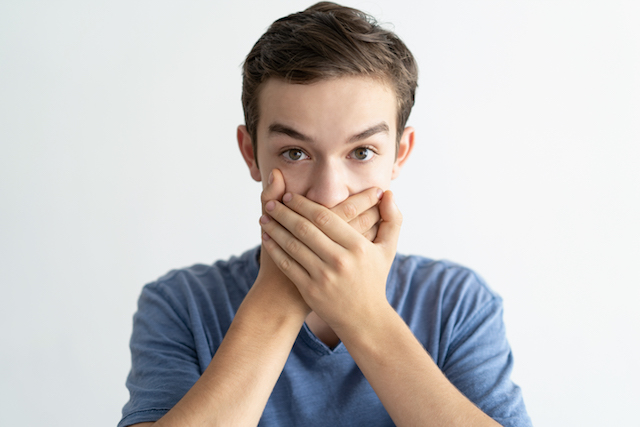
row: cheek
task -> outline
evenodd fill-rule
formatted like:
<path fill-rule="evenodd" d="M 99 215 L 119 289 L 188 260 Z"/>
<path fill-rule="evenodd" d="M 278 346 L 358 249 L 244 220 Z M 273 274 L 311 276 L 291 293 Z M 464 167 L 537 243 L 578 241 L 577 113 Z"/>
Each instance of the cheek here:
<path fill-rule="evenodd" d="M 271 158 L 265 156 L 263 152 L 259 151 L 258 158 L 259 169 L 259 173 L 261 178 L 262 188 L 266 188 L 268 185 L 268 179 L 270 174 L 273 169 L 277 167 Z"/>
<path fill-rule="evenodd" d="M 306 194 L 309 186 L 309 173 L 304 170 L 304 168 L 290 168 L 282 167 L 280 169 L 283 175 L 285 184 L 285 191 L 290 192 L 294 194 Z"/>
<path fill-rule="evenodd" d="M 358 193 L 367 189 L 374 187 L 380 188 L 384 191 L 390 188 L 391 175 L 392 167 L 388 163 L 383 164 L 379 164 L 372 167 L 358 168 L 351 171 L 349 182 L 351 183 L 352 194 Z"/>

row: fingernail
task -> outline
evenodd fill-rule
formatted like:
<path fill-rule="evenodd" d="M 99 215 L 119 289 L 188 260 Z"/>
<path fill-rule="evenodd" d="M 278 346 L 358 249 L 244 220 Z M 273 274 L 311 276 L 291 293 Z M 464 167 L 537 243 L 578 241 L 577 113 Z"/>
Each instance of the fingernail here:
<path fill-rule="evenodd" d="M 293 197 L 291 193 L 286 193 L 283 197 L 283 201 L 286 202 L 287 202 L 291 201 Z"/>
<path fill-rule="evenodd" d="M 263 224 L 267 224 L 270 220 L 269 216 L 265 215 L 262 215 L 260 218 L 260 222 Z"/>
<path fill-rule="evenodd" d="M 268 183 L 269 185 L 272 184 L 273 180 L 273 172 L 270 172 L 268 179 Z"/>
<path fill-rule="evenodd" d="M 270 240 L 270 237 L 265 231 L 262 235 L 263 240 L 268 241 L 266 240 Z"/>
<path fill-rule="evenodd" d="M 381 199 L 383 194 L 383 191 L 380 189 L 377 190 L 377 195 L 378 199 Z"/>
<path fill-rule="evenodd" d="M 270 201 L 265 205 L 265 209 L 268 211 L 272 211 L 275 207 L 275 203 L 274 201 Z"/>

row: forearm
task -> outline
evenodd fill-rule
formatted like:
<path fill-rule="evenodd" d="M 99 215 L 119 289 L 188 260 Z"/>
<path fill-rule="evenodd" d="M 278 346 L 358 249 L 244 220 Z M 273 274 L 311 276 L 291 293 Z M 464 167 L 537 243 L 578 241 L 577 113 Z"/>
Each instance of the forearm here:
<path fill-rule="evenodd" d="M 224 339 L 204 373 L 187 394 L 155 425 L 162 426 L 236 425 L 257 425 L 267 401 L 282 370 L 307 313 L 304 306 L 300 304 L 294 292 L 278 292 L 272 287 L 254 285 L 240 307 Z"/>
<path fill-rule="evenodd" d="M 454 425 L 497 426 L 496 422 L 480 410 L 451 384 L 397 313 L 388 305 L 359 324 L 355 323 L 339 332 L 338 334 L 385 407 L 397 426 L 450 426 Z"/>

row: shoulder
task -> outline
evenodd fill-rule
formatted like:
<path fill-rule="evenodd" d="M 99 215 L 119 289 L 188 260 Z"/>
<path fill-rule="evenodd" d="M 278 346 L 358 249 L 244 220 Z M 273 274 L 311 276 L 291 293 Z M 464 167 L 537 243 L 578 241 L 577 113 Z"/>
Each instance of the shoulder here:
<path fill-rule="evenodd" d="M 259 248 L 254 248 L 238 256 L 233 256 L 226 260 L 220 260 L 210 265 L 200 264 L 195 264 L 189 267 L 171 270 L 156 280 L 145 285 L 143 289 L 143 294 L 148 293 L 157 294 L 169 299 L 180 298 L 187 296 L 199 297 L 203 294 L 228 294 L 231 298 L 235 293 L 239 296 L 246 295 L 254 281 L 259 268 L 257 260 Z"/>
<path fill-rule="evenodd" d="M 447 260 L 437 260 L 415 255 L 407 255 L 397 254 L 389 276 L 389 286 L 401 292 L 429 292 L 444 302 L 448 301 L 453 302 L 472 298 L 480 302 L 501 301 L 500 296 L 493 290 L 489 286 L 482 277 L 473 270 L 469 268 Z"/>
<path fill-rule="evenodd" d="M 187 323 L 187 318 L 220 315 L 224 313 L 233 316 L 234 311 L 241 303 L 255 280 L 259 268 L 257 258 L 258 248 L 254 248 L 237 257 L 233 256 L 229 259 L 216 262 L 210 265 L 196 264 L 189 267 L 173 270 L 156 280 L 144 286 L 138 301 L 138 309 L 135 317 L 161 315 L 165 317 L 170 316 L 183 323 Z"/>
<path fill-rule="evenodd" d="M 471 269 L 451 261 L 430 259 L 418 256 L 397 255 L 392 270 L 393 276 L 388 283 L 388 289 L 394 289 L 390 298 L 395 298 L 395 305 L 415 335 L 449 380 L 464 394 L 485 412 L 504 425 L 530 425 L 520 390 L 510 379 L 513 360 L 502 317 L 502 299 L 485 281 L 481 276 Z"/>
<path fill-rule="evenodd" d="M 397 255 L 389 276 L 387 289 L 389 301 L 416 333 L 421 330 L 432 338 L 439 337 L 438 341 L 442 344 L 442 338 L 446 338 L 449 342 L 463 336 L 466 331 L 501 315 L 502 309 L 502 299 L 476 272 L 469 268 L 447 260 L 436 260 L 414 255 Z"/>

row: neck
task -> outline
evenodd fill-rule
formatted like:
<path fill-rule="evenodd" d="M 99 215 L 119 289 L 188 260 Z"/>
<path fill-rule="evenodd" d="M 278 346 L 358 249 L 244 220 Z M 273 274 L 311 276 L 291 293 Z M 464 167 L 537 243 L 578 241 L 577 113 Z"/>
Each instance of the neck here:
<path fill-rule="evenodd" d="M 321 319 L 315 312 L 311 312 L 306 319 L 306 323 L 309 328 L 314 334 L 317 338 L 330 348 L 333 349 L 340 343 L 340 339 L 324 320 Z"/>

